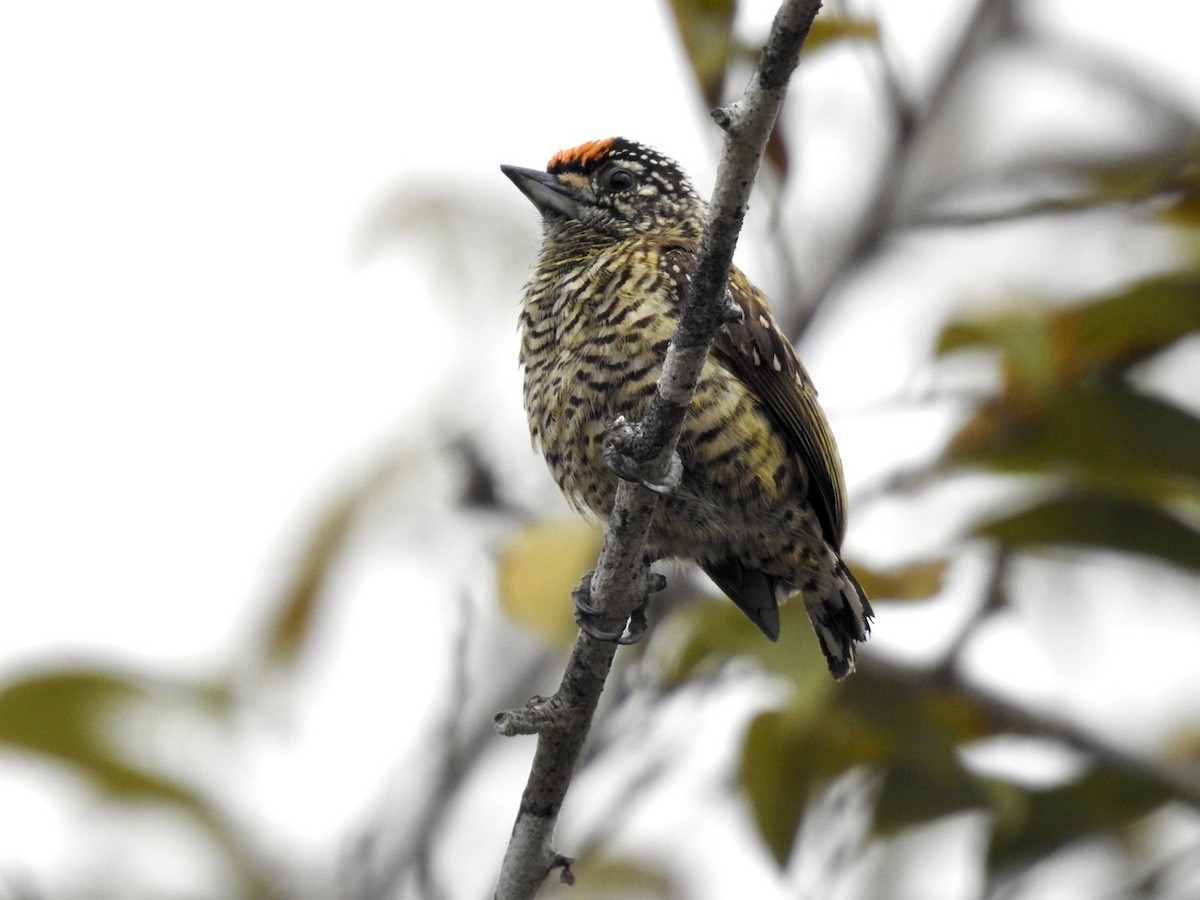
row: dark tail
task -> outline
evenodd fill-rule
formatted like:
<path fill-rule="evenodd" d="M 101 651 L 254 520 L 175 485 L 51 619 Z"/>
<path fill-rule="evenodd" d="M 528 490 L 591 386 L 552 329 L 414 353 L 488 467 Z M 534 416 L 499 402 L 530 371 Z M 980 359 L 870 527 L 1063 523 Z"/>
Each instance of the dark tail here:
<path fill-rule="evenodd" d="M 760 571 L 746 568 L 737 560 L 724 560 L 717 563 L 705 563 L 701 566 L 714 582 L 748 617 L 772 641 L 778 640 L 780 632 L 780 619 L 777 601 L 776 580 Z"/>
<path fill-rule="evenodd" d="M 849 569 L 834 551 L 829 550 L 829 560 L 834 577 L 814 590 L 804 592 L 805 605 L 829 669 L 835 679 L 845 678 L 855 668 L 855 644 L 866 640 L 874 613 L 867 597 Z"/>

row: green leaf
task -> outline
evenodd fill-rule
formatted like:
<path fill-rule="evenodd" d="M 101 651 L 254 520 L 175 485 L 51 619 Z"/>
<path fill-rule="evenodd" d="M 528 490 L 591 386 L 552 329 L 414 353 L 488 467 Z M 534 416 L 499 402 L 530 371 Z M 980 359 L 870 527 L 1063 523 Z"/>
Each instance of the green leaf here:
<path fill-rule="evenodd" d="M 1102 165 L 1087 164 L 1082 174 L 1093 184 L 1092 198 L 1098 203 L 1127 203 L 1157 200 L 1152 209 L 1153 217 L 1170 224 L 1193 226 L 1200 222 L 1200 144 L 1181 155 L 1176 152 L 1130 159 Z"/>
<path fill-rule="evenodd" d="M 1001 811 L 996 820 L 989 852 L 989 868 L 993 870 L 1031 862 L 1049 855 L 1072 841 L 1095 833 L 1108 832 L 1127 827 L 1167 802 L 1178 799 L 1177 792 L 1159 777 L 1111 765 L 1095 768 L 1078 780 L 1047 790 L 1012 790 L 1011 786 L 1003 786 L 1009 799 L 998 807 Z"/>
<path fill-rule="evenodd" d="M 967 742 L 1008 730 L 975 695 L 962 688 L 939 689 L 919 684 L 910 685 L 863 670 L 839 686 L 820 707 L 797 698 L 783 709 L 765 712 L 754 719 L 747 732 L 739 773 L 756 825 L 765 844 L 780 865 L 785 865 L 809 800 L 825 783 L 855 767 L 868 766 L 884 775 L 876 805 L 874 829 L 883 835 L 964 810 L 991 809 L 996 823 L 990 850 L 993 867 L 1023 862 L 1051 853 L 1073 839 L 1126 827 L 1167 802 L 1182 799 L 1178 790 L 1159 774 L 1113 764 L 1096 766 L 1084 777 L 1052 789 L 1037 790 L 978 776 L 961 764 L 958 748 Z"/>
<path fill-rule="evenodd" d="M 846 722 L 812 715 L 810 711 L 790 709 L 760 713 L 750 724 L 743 746 L 739 776 L 760 836 L 780 867 L 786 866 L 803 815 L 813 791 L 827 779 L 863 762 L 877 762 L 886 750 L 872 733 L 860 734 Z M 845 752 L 837 754 L 834 744 Z"/>
<path fill-rule="evenodd" d="M 923 599 L 933 596 L 941 590 L 948 561 L 944 559 L 920 561 L 889 569 L 873 569 L 859 562 L 851 562 L 849 566 L 865 593 L 872 599 L 907 600 Z"/>
<path fill-rule="evenodd" d="M 936 353 L 943 355 L 965 349 L 992 349 L 1001 354 L 1008 393 L 1042 396 L 1059 384 L 1076 382 L 1095 375 L 1120 373 L 1139 360 L 1165 349 L 1184 336 L 1200 329 L 1200 275 L 1186 270 L 1139 281 L 1120 290 L 1069 308 L 1031 307 L 1011 310 L 989 317 L 953 320 L 944 327 L 936 345 Z"/>
<path fill-rule="evenodd" d="M 980 779 L 962 765 L 957 749 L 962 743 L 994 734 L 995 724 L 972 695 L 956 690 L 919 689 L 880 678 L 864 670 L 847 681 L 838 705 L 860 722 L 870 723 L 886 751 L 879 758 L 885 775 L 876 806 L 875 829 L 882 833 L 892 833 L 906 826 L 921 824 L 942 816 L 988 805 L 988 796 Z"/>
<path fill-rule="evenodd" d="M 589 848 L 575 857 L 571 870 L 576 882 L 564 885 L 553 872 L 536 895 L 543 900 L 610 900 L 623 897 L 651 900 L 668 900 L 681 896 L 681 891 L 667 872 L 658 870 L 643 862 L 609 855 L 610 848 L 603 845 L 597 848 Z"/>
<path fill-rule="evenodd" d="M 778 864 L 784 867 L 790 854 L 803 813 L 808 801 L 812 778 L 811 773 L 802 765 L 795 764 L 805 749 L 804 733 L 797 730 L 782 710 L 760 713 L 750 724 L 743 745 L 740 770 L 740 782 L 749 802 L 758 832 Z"/>
<path fill-rule="evenodd" d="M 170 707 L 166 697 L 139 680 L 108 672 L 82 669 L 53 671 L 16 680 L 0 689 L 0 742 L 14 748 L 51 757 L 68 764 L 108 794 L 130 798 L 155 799 L 190 805 L 196 801 L 193 793 L 179 783 L 131 764 L 124 756 L 117 741 L 114 723 L 134 713 L 150 714 Z"/>
<path fill-rule="evenodd" d="M 1045 311 L 1035 308 L 1021 308 L 984 318 L 953 320 L 944 327 L 935 346 L 935 353 L 943 355 L 968 349 L 981 349 L 999 351 L 1007 394 L 1040 396 L 1053 390 L 1059 380 L 1053 364 L 1052 336 Z"/>
<path fill-rule="evenodd" d="M 706 104 L 712 108 L 721 104 L 725 78 L 733 49 L 732 27 L 737 5 L 735 0 L 671 0 L 670 5 L 681 41 Z"/>
<path fill-rule="evenodd" d="M 193 787 L 130 758 L 123 737 L 133 722 L 153 729 L 169 717 L 209 717 L 222 710 L 209 687 L 181 682 L 169 682 L 106 671 L 79 668 L 46 671 L 16 680 L 0 687 L 0 746 L 36 755 L 68 766 L 109 799 L 117 802 L 166 805 L 187 815 L 201 827 L 223 853 L 240 880 L 241 891 L 230 896 L 261 897 L 274 896 L 266 867 L 246 842 L 245 835 L 200 792 Z"/>
<path fill-rule="evenodd" d="M 571 595 L 584 573 L 595 567 L 603 542 L 603 535 L 598 529 L 578 518 L 539 521 L 521 530 L 502 552 L 498 564 L 498 594 L 503 609 L 515 621 L 554 644 L 568 644 L 577 634 Z"/>
<path fill-rule="evenodd" d="M 1013 514 L 985 522 L 974 529 L 974 534 L 995 540 L 1014 548 L 1053 545 L 1078 545 L 1100 547 L 1150 556 L 1196 571 L 1200 571 L 1200 532 L 1158 508 L 1131 500 L 1095 493 L 1071 492 L 1048 499 Z"/>
<path fill-rule="evenodd" d="M 874 19 L 857 17 L 830 15 L 820 15 L 814 21 L 803 47 L 804 53 L 812 53 L 842 41 L 855 39 L 878 40 L 880 33 L 878 22 Z"/>
<path fill-rule="evenodd" d="M 739 775 L 761 836 L 780 865 L 785 864 L 809 798 L 822 785 L 853 768 L 864 765 L 878 770 L 885 776 L 876 808 L 876 830 L 887 832 L 961 810 L 985 807 L 990 799 L 982 781 L 962 766 L 956 749 L 962 742 L 993 734 L 994 723 L 969 694 L 953 691 L 920 691 L 862 671 L 824 693 L 820 704 L 797 690 L 785 709 L 763 713 L 752 721 L 743 749 Z"/>
<path fill-rule="evenodd" d="M 1186 270 L 1145 279 L 1116 292 L 1081 305 L 1054 311 L 1051 316 L 1058 367 L 1064 380 L 1074 380 L 1096 373 L 1121 371 L 1137 361 L 1166 348 L 1188 334 L 1200 330 L 1200 275 Z"/>
<path fill-rule="evenodd" d="M 907 756 L 897 760 L 887 767 L 876 805 L 874 825 L 876 834 L 893 835 L 905 828 L 925 825 L 937 819 L 966 811 L 987 808 L 988 798 L 977 777 L 965 770 L 952 752 L 953 747 L 940 747 L 936 753 L 924 759 L 915 759 Z"/>
<path fill-rule="evenodd" d="M 1047 396 L 1042 404 L 1032 407 L 1002 399 L 982 406 L 955 435 L 942 462 L 946 465 L 973 465 L 1010 473 L 1066 475 L 1111 491 L 1116 489 L 1157 497 L 1170 496 L 1181 490 L 1200 493 L 1200 420 L 1171 404 L 1133 391 L 1122 384 L 1111 383 L 1085 389 L 1064 389 Z"/>
<path fill-rule="evenodd" d="M 341 555 L 352 531 L 366 507 L 376 499 L 397 474 L 412 464 L 412 459 L 398 454 L 382 459 L 356 484 L 339 496 L 323 510 L 307 538 L 306 544 L 298 555 L 301 564 L 276 600 L 260 643 L 261 658 L 267 668 L 280 672 L 290 672 L 306 646 L 317 620 L 325 596 L 325 586 Z"/>
<path fill-rule="evenodd" d="M 767 670 L 791 679 L 801 695 L 822 703 L 833 686 L 802 603 L 798 599 L 781 608 L 781 638 L 775 642 L 769 641 L 729 599 L 723 597 L 698 601 L 670 616 L 655 632 L 653 648 L 659 668 L 668 683 L 678 683 L 690 677 L 711 672 L 733 657 L 753 658 Z"/>

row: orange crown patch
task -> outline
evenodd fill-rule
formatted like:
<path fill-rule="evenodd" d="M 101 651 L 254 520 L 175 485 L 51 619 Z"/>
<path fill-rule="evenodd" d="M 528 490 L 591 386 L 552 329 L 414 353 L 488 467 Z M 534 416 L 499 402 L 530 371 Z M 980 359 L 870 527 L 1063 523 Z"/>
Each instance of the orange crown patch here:
<path fill-rule="evenodd" d="M 602 140 L 590 141 L 570 149 L 560 151 L 552 156 L 547 165 L 547 171 L 555 171 L 569 167 L 583 168 L 605 158 L 617 138 L 608 138 Z"/>

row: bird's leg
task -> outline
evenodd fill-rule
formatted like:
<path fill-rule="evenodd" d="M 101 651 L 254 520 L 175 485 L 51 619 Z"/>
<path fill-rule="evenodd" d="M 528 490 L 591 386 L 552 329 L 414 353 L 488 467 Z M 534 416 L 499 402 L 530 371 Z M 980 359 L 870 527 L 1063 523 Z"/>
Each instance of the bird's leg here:
<path fill-rule="evenodd" d="M 627 626 L 616 631 L 607 631 L 598 627 L 596 620 L 602 617 L 601 611 L 592 603 L 591 596 L 592 571 L 587 572 L 571 595 L 575 605 L 575 619 L 581 630 L 596 640 L 614 642 L 624 645 L 628 645 L 638 642 L 644 635 L 647 629 L 646 613 L 649 603 L 649 595 L 663 590 L 666 585 L 665 576 L 646 569 L 646 591 L 630 616 Z"/>
<path fill-rule="evenodd" d="M 607 466 L 622 479 L 638 483 L 660 494 L 668 494 L 678 486 L 682 478 L 683 470 L 682 462 L 677 452 L 672 452 L 667 471 L 660 481 L 649 478 L 649 471 L 655 460 L 646 460 L 635 452 L 638 440 L 638 429 L 623 416 L 618 416 L 610 428 L 603 450 L 603 457 Z"/>

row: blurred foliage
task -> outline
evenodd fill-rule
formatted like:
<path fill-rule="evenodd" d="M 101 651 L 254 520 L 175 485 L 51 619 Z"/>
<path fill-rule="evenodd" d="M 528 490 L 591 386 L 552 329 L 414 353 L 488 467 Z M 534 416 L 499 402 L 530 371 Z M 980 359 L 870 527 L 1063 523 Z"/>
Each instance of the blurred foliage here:
<path fill-rule="evenodd" d="M 1200 419 L 1186 410 L 1141 391 L 1128 377 L 1131 367 L 1171 348 L 1177 341 L 1200 330 L 1200 279 L 1195 272 L 1180 271 L 1136 283 L 1121 291 L 1061 309 L 1033 307 L 980 319 L 951 321 L 942 331 L 937 348 L 941 354 L 980 348 L 995 354 L 1003 376 L 1001 391 L 983 401 L 952 438 L 937 468 L 944 471 L 964 467 L 1046 478 L 1051 484 L 1049 495 L 1021 511 L 990 516 L 972 532 L 1016 549 L 1052 545 L 1091 545 L 1156 557 L 1186 569 L 1200 570 Z"/>
<path fill-rule="evenodd" d="M 740 764 L 741 781 L 763 841 L 780 866 L 787 866 L 813 795 L 841 776 L 863 767 L 884 775 L 875 804 L 875 831 L 882 836 L 964 810 L 989 810 L 993 831 L 986 865 L 996 878 L 1024 872 L 1077 839 L 1128 834 L 1150 813 L 1173 801 L 1200 804 L 1200 783 L 1164 760 L 1132 760 L 1079 732 L 962 682 L 951 661 L 930 673 L 870 662 L 846 682 L 831 686 L 809 641 L 801 614 L 790 605 L 781 643 L 767 646 L 727 607 L 706 604 L 682 613 L 656 649 L 668 683 L 680 683 L 717 670 L 733 657 L 753 659 L 794 686 L 785 705 L 756 715 L 747 732 Z M 1136 554 L 1185 570 L 1200 571 L 1200 419 L 1190 410 L 1143 390 L 1137 378 L 1139 368 L 1200 331 L 1200 270 L 1186 252 L 1180 267 L 1065 306 L 1032 297 L 1018 307 L 952 319 L 943 327 L 933 350 L 938 358 L 971 351 L 994 360 L 1001 376 L 996 391 L 978 398 L 942 451 L 914 480 L 927 485 L 972 470 L 1022 479 L 1041 492 L 1022 509 L 988 508 L 960 535 L 963 548 L 981 538 L 996 544 L 999 559 L 1052 547 L 1091 547 Z M 961 216 L 963 225 L 1098 208 L 1119 209 L 1136 218 L 1192 229 L 1199 223 L 1200 125 L 1188 118 L 1191 139 L 1153 154 L 1112 162 L 1099 157 L 1060 160 L 1055 169 L 1084 187 L 1077 196 L 1034 195 L 1021 208 Z M 1086 749 L 1091 760 L 1083 774 L 1054 787 L 1034 788 L 975 772 L 963 760 L 960 749 L 982 739 L 1018 732 L 1046 736 Z M 733 18 L 730 4 L 671 3 L 698 86 L 708 106 L 723 102 L 729 68 L 744 57 L 739 37 L 715 31 Z M 954 548 L 945 559 L 915 562 L 885 574 L 854 564 L 870 595 L 880 600 L 938 594 Z M 875 22 L 820 18 L 807 49 L 852 38 L 879 39 Z M 987 17 L 980 15 L 961 40 L 964 52 L 987 35 Z M 1008 592 L 1001 582 L 980 615 L 1004 603 Z M 912 110 L 899 109 L 896 122 L 921 121 Z M 897 162 L 905 160 L 902 134 L 897 143 Z M 1184 231 L 1181 245 L 1188 247 L 1197 237 Z"/>
<path fill-rule="evenodd" d="M 200 779 L 166 772 L 142 749 L 146 746 L 170 746 L 172 735 L 211 732 L 231 709 L 230 698 L 223 685 L 196 684 L 149 674 L 80 667 L 54 669 L 22 675 L 0 687 L 0 747 L 35 758 L 50 759 L 70 769 L 109 802 L 147 809 L 168 809 L 182 814 L 210 841 L 228 865 L 233 881 L 225 886 L 226 896 L 252 898 L 276 897 L 261 849 L 247 839 L 231 810 L 219 808 Z"/>
<path fill-rule="evenodd" d="M 877 569 L 856 561 L 852 566 L 856 578 L 868 597 L 885 597 L 891 600 L 911 600 L 926 599 L 940 592 L 943 586 L 948 561 L 944 559 L 918 561 L 889 569 Z"/>
<path fill-rule="evenodd" d="M 299 555 L 299 564 L 273 604 L 263 634 L 253 647 L 258 658 L 250 661 L 264 673 L 286 679 L 291 677 L 315 629 L 322 601 L 326 596 L 327 583 L 343 553 L 354 529 L 365 512 L 385 489 L 411 465 L 412 461 L 402 456 L 385 458 L 361 477 L 357 484 L 342 493 L 322 510 L 306 538 L 306 543 Z"/>
<path fill-rule="evenodd" d="M 556 873 L 552 873 L 547 883 L 539 893 L 539 897 L 578 900 L 618 900 L 623 897 L 633 900 L 667 900 L 680 896 L 678 888 L 667 875 L 651 866 L 626 859 L 611 858 L 600 853 L 587 853 L 575 859 L 571 867 L 571 878 L 565 883 Z"/>
<path fill-rule="evenodd" d="M 876 799 L 874 827 L 883 836 L 957 812 L 987 808 L 994 826 L 989 861 L 997 870 L 1034 863 L 1076 839 L 1098 833 L 1118 834 L 1137 825 L 1146 815 L 1169 801 L 1200 802 L 1200 789 L 1152 763 L 1116 756 L 1095 759 L 1080 778 L 1053 788 L 1034 788 L 979 773 L 967 765 L 958 750 L 982 739 L 1016 733 L 1061 738 L 1068 736 L 1057 724 L 961 684 L 944 673 L 928 675 L 879 664 L 868 665 L 842 683 L 832 683 L 813 644 L 799 627 L 786 628 L 778 644 L 766 645 L 728 604 L 700 606 L 679 617 L 669 639 L 657 648 L 669 680 L 681 682 L 715 670 L 730 659 L 752 657 L 766 669 L 795 685 L 785 706 L 758 714 L 748 728 L 741 760 L 740 778 L 762 839 L 781 867 L 788 865 L 802 817 L 816 793 L 838 777 L 865 766 L 885 775 Z M 793 627 L 805 624 L 800 616 L 794 616 Z"/>
<path fill-rule="evenodd" d="M 1022 509 L 995 503 L 979 511 L 953 543 L 932 556 L 888 565 L 852 564 L 883 617 L 890 603 L 939 596 L 957 555 L 986 541 L 999 559 L 1086 546 L 1136 555 L 1184 572 L 1200 572 L 1200 422 L 1195 411 L 1145 388 L 1143 368 L 1192 341 L 1200 330 L 1200 126 L 1187 111 L 1172 110 L 1186 137 L 1133 153 L 1084 152 L 1054 159 L 1055 191 L 1035 192 L 1014 208 L 969 210 L 939 223 L 962 227 L 1099 210 L 1176 231 L 1179 253 L 1158 274 L 1064 304 L 1041 296 L 946 320 L 929 352 L 933 365 L 973 354 L 994 364 L 999 376 L 984 396 L 974 396 L 944 448 L 909 481 L 938 485 L 969 472 L 1002 477 L 1031 490 Z M 652 661 L 662 694 L 718 677 L 736 660 L 750 662 L 788 687 L 784 699 L 751 719 L 736 763 L 737 779 L 763 847 L 780 867 L 788 866 L 810 804 L 835 780 L 866 768 L 881 778 L 874 800 L 874 834 L 883 838 L 968 809 L 989 815 L 988 889 L 1041 863 L 1074 842 L 1096 837 L 1125 838 L 1164 804 L 1200 805 L 1196 730 L 1182 736 L 1159 758 L 1134 758 L 1022 701 L 994 696 L 960 675 L 955 654 L 934 668 L 888 663 L 866 654 L 859 672 L 842 683 L 831 683 L 800 602 L 783 608 L 783 637 L 771 644 L 729 602 L 698 599 L 670 612 L 645 645 L 620 654 Z M 412 461 L 388 454 L 326 506 L 305 535 L 294 575 L 269 602 L 264 625 L 227 675 L 200 684 L 149 673 L 70 665 L 10 676 L 0 687 L 0 747 L 65 768 L 109 802 L 181 812 L 215 846 L 233 874 L 226 896 L 286 896 L 265 838 L 246 834 L 230 802 L 217 800 L 201 778 L 145 753 L 145 745 L 179 746 L 162 735 L 229 729 L 245 714 L 247 685 L 294 679 L 330 600 L 329 584 L 363 519 Z M 504 508 L 485 439 L 457 434 L 427 452 L 467 460 L 458 512 L 506 517 L 508 532 L 497 544 L 497 596 L 510 618 L 556 647 L 575 634 L 569 593 L 596 558 L 602 536 L 584 523 L 540 519 L 541 510 Z M 463 296 L 494 288 L 509 260 L 473 252 L 493 242 L 497 215 L 478 212 L 479 196 L 405 184 L 369 218 L 360 249 L 369 255 L 395 239 L 413 247 L 434 267 L 432 280 Z M 906 97 L 890 69 L 878 21 L 825 12 L 810 33 L 807 54 L 848 44 L 869 50 L 889 79 L 884 95 L 896 133 L 878 190 L 840 253 L 842 276 L 864 265 L 884 239 L 904 230 L 894 204 L 895 186 L 910 176 L 919 135 L 948 156 L 961 136 L 933 130 L 940 111 Z M 736 29 L 738 7 L 732 0 L 670 0 L 670 10 L 700 98 L 710 108 L 730 100 L 730 87 L 755 60 L 764 34 L 750 38 Z M 1035 787 L 969 765 L 962 751 L 976 742 L 1011 734 L 1034 735 L 1083 752 L 1084 771 L 1055 785 Z M 655 868 L 599 848 L 578 862 L 572 897 L 679 897 L 681 889 Z M 941 104 L 975 59 L 1031 36 L 1014 26 L 1016 2 L 980 0 L 927 104 Z M 766 159 L 781 189 L 797 175 L 791 122 L 781 119 L 772 135 Z M 434 835 L 428 829 L 395 855 L 414 869 Z M 1013 587 L 1002 582 L 980 606 L 980 618 L 1007 604 Z M 479 757 L 447 753 L 459 781 Z M 910 210 L 910 223 L 938 224 L 935 210 Z M 442 792 L 429 802 L 451 807 L 455 798 Z M 1118 82 L 1128 72 L 1112 61 Z"/>
<path fill-rule="evenodd" d="M 997 392 L 981 398 L 924 476 L 933 481 L 967 469 L 1003 473 L 1043 485 L 1043 496 L 1019 511 L 987 510 L 962 538 L 988 538 L 1009 555 L 1047 547 L 1084 545 L 1140 554 L 1182 568 L 1200 572 L 1200 421 L 1194 413 L 1143 391 L 1130 373 L 1200 329 L 1200 271 L 1186 266 L 1062 308 L 1032 298 L 1020 308 L 950 321 L 942 330 L 934 352 L 942 356 L 980 350 L 994 358 L 1002 375 Z M 685 680 L 735 655 L 750 657 L 796 686 L 785 706 L 761 713 L 751 722 L 743 749 L 740 777 L 763 841 L 781 866 L 786 866 L 814 791 L 861 766 L 884 774 L 875 809 L 875 828 L 881 835 L 969 808 L 990 810 L 993 824 L 988 867 L 999 874 L 1034 865 L 1078 838 L 1126 832 L 1154 810 L 1171 801 L 1200 802 L 1200 786 L 1157 761 L 1132 761 L 1091 744 L 1092 762 L 1084 775 L 1059 786 L 1039 790 L 975 773 L 962 761 L 959 749 L 973 741 L 1018 730 L 1063 737 L 1055 725 L 961 683 L 950 668 L 918 677 L 871 665 L 837 687 L 820 684 L 820 665 L 810 647 L 768 646 L 746 639 L 726 609 L 707 606 L 682 619 L 664 664 L 671 680 Z M 1088 187 L 1077 200 L 1035 199 L 1028 206 L 1029 215 L 1165 198 L 1143 214 L 1181 225 L 1195 225 L 1199 152 L 1187 155 L 1174 152 L 1121 164 L 1078 164 Z M 860 576 L 875 598 L 928 595 L 939 591 L 946 562 L 914 564 L 889 579 L 862 567 Z M 684 42 L 706 102 L 714 105 L 726 72 L 715 70 L 716 60 L 731 60 L 724 36 L 713 40 L 722 52 L 709 54 L 693 32 Z M 878 36 L 864 22 L 829 34 L 829 40 Z"/>
<path fill-rule="evenodd" d="M 518 532 L 501 553 L 498 563 L 498 586 L 500 603 L 511 618 L 555 645 L 569 646 L 577 634 L 572 603 L 564 601 L 578 584 L 582 574 L 594 567 L 603 542 L 603 533 L 596 527 L 578 518 L 537 522 Z"/>
<path fill-rule="evenodd" d="M 145 680 L 132 676 L 89 669 L 65 670 L 28 675 L 10 682 L 0 692 L 0 740 L 11 747 L 56 758 L 85 774 L 109 795 L 141 800 L 163 800 L 194 809 L 198 806 L 196 794 L 167 776 L 151 772 L 130 759 L 121 747 L 116 724 L 128 716 L 142 716 L 152 720 L 164 710 L 192 709 L 199 713 L 211 713 L 209 695 L 182 685 L 174 685 L 171 691 L 153 689 Z"/>
<path fill-rule="evenodd" d="M 276 859 L 272 836 L 254 833 L 237 798 L 214 789 L 210 768 L 232 764 L 236 751 L 227 745 L 235 734 L 244 734 L 248 719 L 258 719 L 264 698 L 293 684 L 309 647 L 320 632 L 322 614 L 333 598 L 328 586 L 361 523 L 396 486 L 419 478 L 419 458 L 409 451 L 386 452 L 318 513 L 305 535 L 294 571 L 266 605 L 263 624 L 234 657 L 232 667 L 205 681 L 157 672 L 73 664 L 19 674 L 0 685 L 0 748 L 29 759 L 54 762 L 75 774 L 92 795 L 115 807 L 164 813 L 178 813 L 212 849 L 222 868 L 216 893 L 195 895 L 258 900 L 302 896 L 284 875 L 291 864 Z M 480 480 L 463 445 L 451 435 L 437 447 L 439 457 L 460 461 L 465 489 Z M 229 749 L 229 757 L 203 757 L 203 750 Z M 463 493 L 464 505 L 478 502 L 478 495 Z M 39 897 L 36 887 L 29 887 L 29 897 Z"/>
<path fill-rule="evenodd" d="M 732 0 L 670 0 L 670 7 L 675 19 L 676 27 L 697 84 L 705 103 L 711 106 L 719 104 L 724 92 L 725 77 L 736 45 L 733 33 L 733 24 L 737 4 Z"/>
<path fill-rule="evenodd" d="M 1177 341 L 1200 329 L 1200 274 L 1185 269 L 1152 278 L 1066 308 L 1035 306 L 980 318 L 952 321 L 943 330 L 936 349 L 941 354 L 969 348 L 991 349 L 999 355 L 1008 394 L 1020 396 L 1058 389 L 1072 383 L 1122 375 L 1135 363 L 1171 347 Z"/>
<path fill-rule="evenodd" d="M 727 101 L 726 86 L 734 66 L 741 63 L 748 72 L 756 66 L 763 41 L 748 43 L 740 38 L 733 28 L 738 6 L 735 0 L 668 0 L 679 37 L 704 103 L 710 110 Z M 828 12 L 815 20 L 803 47 L 803 53 L 807 55 L 850 39 L 878 40 L 878 24 L 871 19 L 848 17 Z M 764 158 L 774 174 L 782 178 L 787 178 L 791 156 L 782 112 L 768 140 Z"/>

